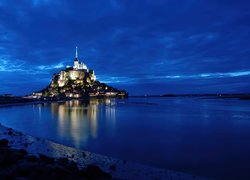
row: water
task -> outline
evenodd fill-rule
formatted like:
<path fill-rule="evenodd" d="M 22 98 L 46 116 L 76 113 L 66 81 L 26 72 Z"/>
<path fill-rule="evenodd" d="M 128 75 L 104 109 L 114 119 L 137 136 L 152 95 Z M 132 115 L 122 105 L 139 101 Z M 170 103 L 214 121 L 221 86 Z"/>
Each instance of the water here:
<path fill-rule="evenodd" d="M 212 178 L 227 179 L 250 179 L 250 159 L 250 101 L 213 99 L 187 98 L 143 98 L 88 100 L 90 101 L 73 101 L 53 103 L 48 103 L 32 105 L 4 106 L 0 108 L 0 123 L 4 125 L 24 132 L 31 135 L 52 140 L 59 143 L 89 151 L 118 158 L 146 164 L 185 172 Z"/>

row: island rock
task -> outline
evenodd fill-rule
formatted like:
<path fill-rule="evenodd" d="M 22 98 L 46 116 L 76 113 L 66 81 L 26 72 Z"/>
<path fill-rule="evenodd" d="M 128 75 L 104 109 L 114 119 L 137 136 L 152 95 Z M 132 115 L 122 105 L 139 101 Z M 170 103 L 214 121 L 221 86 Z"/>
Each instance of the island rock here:
<path fill-rule="evenodd" d="M 57 74 L 54 74 L 51 83 L 44 89 L 38 92 L 33 92 L 33 98 L 49 97 L 68 98 L 94 97 L 127 97 L 128 95 L 127 91 L 117 89 L 100 82 L 96 80 L 96 76 L 95 75 L 94 70 L 89 70 L 87 66 L 78 59 L 78 52 L 76 46 L 76 53 L 73 66 L 67 66 L 66 69 L 62 70 Z"/>

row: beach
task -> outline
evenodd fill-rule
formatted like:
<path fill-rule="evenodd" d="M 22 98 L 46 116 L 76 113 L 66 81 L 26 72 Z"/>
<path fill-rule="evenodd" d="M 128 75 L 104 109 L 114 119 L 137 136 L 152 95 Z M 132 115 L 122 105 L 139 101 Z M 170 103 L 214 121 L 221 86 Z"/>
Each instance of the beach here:
<path fill-rule="evenodd" d="M 5 152 L 6 157 L 11 156 L 7 159 L 1 158 L 1 162 L 0 177 L 13 177 L 18 177 L 34 179 L 38 175 L 35 173 L 41 173 L 41 177 L 46 178 L 57 177 L 57 179 L 68 179 L 72 178 L 77 179 L 206 179 L 204 178 L 170 170 L 161 169 L 117 159 L 69 147 L 44 139 L 42 139 L 27 135 L 7 127 L 0 125 L 0 145 L 1 152 Z M 41 172 L 48 172 L 45 174 Z"/>

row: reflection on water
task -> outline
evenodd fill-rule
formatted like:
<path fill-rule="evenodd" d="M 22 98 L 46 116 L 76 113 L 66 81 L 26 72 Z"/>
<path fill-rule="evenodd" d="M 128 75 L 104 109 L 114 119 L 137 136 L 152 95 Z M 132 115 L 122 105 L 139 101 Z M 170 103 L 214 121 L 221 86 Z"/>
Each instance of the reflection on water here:
<path fill-rule="evenodd" d="M 155 166 L 177 170 L 218 179 L 250 179 L 249 169 L 250 155 L 250 101 L 211 99 L 185 98 L 131 98 L 129 99 L 93 99 L 81 101 L 76 100 L 63 102 L 46 103 L 31 105 L 0 107 L 0 122 L 4 125 L 24 132 L 31 135 L 52 140 L 66 145 L 106 155 L 137 162 L 149 164 Z"/>
<path fill-rule="evenodd" d="M 91 138 L 94 139 L 98 137 L 98 124 L 97 120 L 98 116 L 98 110 L 105 112 L 105 116 L 111 126 L 110 126 L 113 130 L 115 127 L 115 110 L 116 104 L 114 99 L 91 99 L 84 101 L 75 100 L 57 103 L 53 103 L 50 105 L 51 109 L 51 114 L 53 119 L 58 119 L 57 125 L 58 129 L 58 134 L 63 137 L 70 135 L 75 147 L 80 147 L 81 144 L 87 142 L 87 140 Z M 40 115 L 40 110 L 42 105 L 33 105 L 38 107 Z M 98 108 L 99 104 L 103 106 L 103 108 Z"/>

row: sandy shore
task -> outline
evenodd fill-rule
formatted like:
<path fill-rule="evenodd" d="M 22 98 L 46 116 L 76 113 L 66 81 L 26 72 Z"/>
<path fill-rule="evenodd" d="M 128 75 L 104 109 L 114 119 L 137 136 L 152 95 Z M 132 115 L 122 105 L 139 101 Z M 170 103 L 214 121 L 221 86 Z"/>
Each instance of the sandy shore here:
<path fill-rule="evenodd" d="M 29 157 L 38 158 L 35 160 L 39 162 L 50 159 L 54 159 L 52 161 L 56 163 L 53 167 L 62 166 L 62 161 L 67 161 L 66 165 L 64 164 L 63 168 L 69 173 L 81 179 L 93 179 L 93 172 L 98 178 L 96 179 L 107 179 L 111 178 L 116 179 L 174 179 L 178 180 L 189 179 L 206 179 L 204 178 L 170 170 L 161 169 L 139 164 L 128 162 L 125 160 L 121 160 L 84 151 L 59 144 L 43 139 L 38 138 L 27 135 L 15 130 L 0 125 L 0 138 L 2 145 L 0 149 L 5 151 L 20 150 L 24 153 L 23 157 L 25 161 L 29 162 Z M 72 172 L 69 172 L 68 171 L 68 166 L 72 167 L 72 162 L 75 166 Z M 3 167 L 0 167 L 0 173 L 2 169 L 3 171 Z M 63 177 L 67 179 L 68 175 Z"/>

